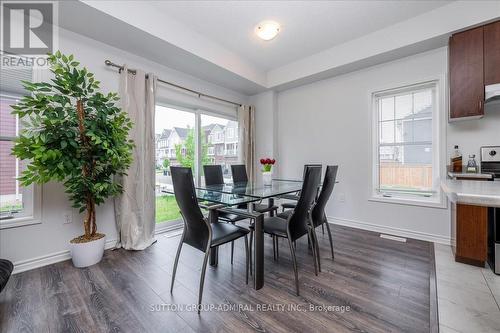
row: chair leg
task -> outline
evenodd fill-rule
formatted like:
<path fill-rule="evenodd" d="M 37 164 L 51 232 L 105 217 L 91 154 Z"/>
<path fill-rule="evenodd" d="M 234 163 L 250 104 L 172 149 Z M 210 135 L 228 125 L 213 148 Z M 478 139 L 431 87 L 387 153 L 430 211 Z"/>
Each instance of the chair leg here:
<path fill-rule="evenodd" d="M 233 265 L 234 249 L 234 241 L 232 241 L 231 244 L 231 265 Z"/>
<path fill-rule="evenodd" d="M 234 249 L 234 241 L 232 241 L 231 244 L 231 265 L 233 265 Z M 235 222 L 230 222 L 234 225 L 235 225 Z"/>
<path fill-rule="evenodd" d="M 325 234 L 324 225 L 323 223 L 322 225 L 322 234 L 324 235 Z"/>
<path fill-rule="evenodd" d="M 321 271 L 320 252 L 319 249 L 319 243 L 316 232 L 314 227 L 312 227 L 311 230 L 311 232 L 313 240 L 313 247 L 315 247 L 316 257 L 318 265 L 318 269 L 320 273 Z"/>
<path fill-rule="evenodd" d="M 250 275 L 253 275 L 252 262 L 252 258 L 253 236 L 253 230 L 250 230 L 249 250 L 249 265 Z"/>
<path fill-rule="evenodd" d="M 308 239 L 310 239 L 312 252 L 313 252 L 314 268 L 314 272 L 317 277 L 318 274 L 318 270 L 316 249 L 314 237 L 312 233 L 311 227 L 308 231 Z"/>
<path fill-rule="evenodd" d="M 276 261 L 276 236 L 274 235 L 272 235 L 273 249 L 273 260 Z"/>
<path fill-rule="evenodd" d="M 174 263 L 173 272 L 172 276 L 171 287 L 170 291 L 172 294 L 175 279 L 178 262 L 180 256 L 181 250 L 183 243 L 183 239 L 181 239 L 181 240 L 178 247 Z"/>
<path fill-rule="evenodd" d="M 295 253 L 295 249 L 289 237 L 286 239 L 288 239 L 291 255 L 293 264 L 295 280 L 296 290 L 297 296 L 299 296 L 299 289 L 298 274 L 297 263 Z"/>
<path fill-rule="evenodd" d="M 246 260 L 246 283 L 248 286 L 249 272 L 249 248 L 248 239 L 247 235 L 245 235 L 244 240 L 245 240 L 245 244 Z"/>
<path fill-rule="evenodd" d="M 331 249 L 332 259 L 332 260 L 334 259 L 334 255 L 333 240 L 329 224 L 328 222 L 325 222 L 328 235 Z"/>
<path fill-rule="evenodd" d="M 279 258 L 279 245 L 278 240 L 279 242 L 279 238 L 278 236 L 274 237 L 276 238 L 275 243 L 276 241 L 276 260 L 280 259 Z"/>
<path fill-rule="evenodd" d="M 201 303 L 202 299 L 204 283 L 206 270 L 208 260 L 209 256 L 209 249 L 206 250 L 205 254 L 202 269 L 201 273 L 199 290 L 198 309 L 198 314 L 200 314 Z"/>

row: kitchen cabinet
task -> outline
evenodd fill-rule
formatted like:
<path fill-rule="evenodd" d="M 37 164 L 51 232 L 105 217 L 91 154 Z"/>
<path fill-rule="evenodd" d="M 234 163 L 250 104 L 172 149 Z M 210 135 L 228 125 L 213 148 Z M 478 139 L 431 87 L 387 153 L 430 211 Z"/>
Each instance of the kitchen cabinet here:
<path fill-rule="evenodd" d="M 456 261 L 477 266 L 484 267 L 487 258 L 488 234 L 488 208 L 486 207 L 462 204 L 456 203 L 452 203 L 451 214 L 452 218 L 451 237 L 452 248 Z"/>
<path fill-rule="evenodd" d="M 500 83 L 500 21 L 498 21 L 484 26 L 484 85 L 496 84 Z"/>
<path fill-rule="evenodd" d="M 484 85 L 483 26 L 455 34 L 450 37 L 449 44 L 450 90 L 450 112 L 449 116 L 450 120 L 468 117 L 482 117 L 484 114 Z"/>

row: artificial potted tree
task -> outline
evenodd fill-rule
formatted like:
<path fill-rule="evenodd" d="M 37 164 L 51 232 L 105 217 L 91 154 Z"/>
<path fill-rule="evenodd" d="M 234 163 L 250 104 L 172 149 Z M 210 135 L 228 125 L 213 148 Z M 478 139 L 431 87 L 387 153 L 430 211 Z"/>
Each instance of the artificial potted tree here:
<path fill-rule="evenodd" d="M 63 183 L 73 207 L 83 214 L 84 234 L 71 240 L 70 246 L 73 263 L 77 267 L 84 267 L 92 265 L 100 261 L 104 252 L 105 235 L 97 232 L 96 215 L 96 206 L 102 204 L 106 199 L 122 193 L 122 187 L 116 176 L 124 176 L 132 161 L 133 142 L 129 140 L 128 133 L 132 124 L 126 113 L 115 104 L 119 99 L 116 93 L 103 94 L 99 90 L 99 81 L 84 67 L 82 68 L 72 55 L 62 55 L 59 51 L 48 57 L 51 71 L 54 77 L 50 82 L 35 83 L 23 81 L 24 88 L 32 94 L 22 98 L 18 104 L 12 106 L 13 111 L 24 123 L 12 150 L 13 154 L 21 160 L 26 160 L 27 165 L 20 178 L 21 185 L 26 186 L 34 183 L 41 184 L 55 180 Z"/>

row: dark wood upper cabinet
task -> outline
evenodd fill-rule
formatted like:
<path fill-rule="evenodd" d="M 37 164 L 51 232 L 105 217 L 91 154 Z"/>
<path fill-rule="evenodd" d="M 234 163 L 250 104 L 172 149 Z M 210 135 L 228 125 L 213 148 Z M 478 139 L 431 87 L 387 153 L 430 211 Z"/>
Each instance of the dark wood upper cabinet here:
<path fill-rule="evenodd" d="M 487 85 L 500 83 L 500 21 L 498 21 L 484 26 L 484 84 Z"/>
<path fill-rule="evenodd" d="M 466 117 L 480 117 L 484 115 L 484 78 L 483 55 L 483 27 L 479 27 L 452 35 L 449 41 L 450 92 L 450 119 L 456 119 Z"/>

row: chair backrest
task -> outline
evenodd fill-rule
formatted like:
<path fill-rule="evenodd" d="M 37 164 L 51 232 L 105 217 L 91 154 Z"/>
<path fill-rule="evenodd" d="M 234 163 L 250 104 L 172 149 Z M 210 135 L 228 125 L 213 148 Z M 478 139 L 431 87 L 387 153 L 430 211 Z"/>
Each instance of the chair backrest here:
<path fill-rule="evenodd" d="M 325 211 L 325 207 L 333 191 L 336 179 L 338 169 L 338 165 L 329 165 L 326 169 L 324 180 L 322 186 L 322 188 L 316 203 L 312 212 L 312 219 L 315 227 L 327 222 Z"/>
<path fill-rule="evenodd" d="M 315 200 L 321 177 L 321 167 L 317 166 L 311 166 L 307 168 L 299 198 L 296 206 L 288 221 L 288 228 L 292 242 L 293 241 L 308 233 L 308 225 L 310 216 L 309 212 Z"/>
<path fill-rule="evenodd" d="M 322 169 L 322 164 L 306 164 L 304 165 L 303 174 L 303 180 L 304 180 L 306 173 L 308 167 L 319 167 L 321 171 Z"/>
<path fill-rule="evenodd" d="M 214 185 L 224 184 L 223 174 L 222 167 L 221 165 L 204 165 L 203 167 L 204 171 L 205 183 L 207 186 Z"/>
<path fill-rule="evenodd" d="M 201 251 L 205 252 L 210 237 L 209 224 L 205 219 L 198 204 L 194 184 L 192 172 L 191 168 L 187 167 L 174 167 L 170 167 L 175 197 L 184 221 L 184 242 L 196 248 Z"/>
<path fill-rule="evenodd" d="M 232 173 L 233 183 L 243 183 L 248 182 L 248 178 L 246 168 L 246 166 L 242 164 L 240 165 L 231 165 L 231 169 Z"/>

